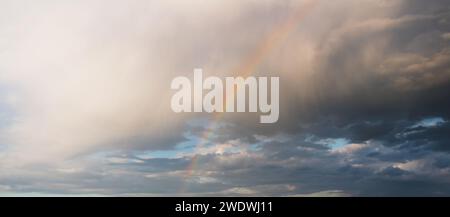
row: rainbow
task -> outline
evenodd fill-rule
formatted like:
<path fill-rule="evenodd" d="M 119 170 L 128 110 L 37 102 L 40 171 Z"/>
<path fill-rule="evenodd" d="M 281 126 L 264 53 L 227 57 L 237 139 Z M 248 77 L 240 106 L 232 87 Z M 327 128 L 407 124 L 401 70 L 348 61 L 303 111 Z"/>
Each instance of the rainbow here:
<path fill-rule="evenodd" d="M 247 77 L 254 73 L 256 68 L 263 60 L 266 57 L 270 54 L 272 50 L 278 46 L 289 34 L 309 13 L 315 6 L 319 0 L 307 0 L 294 11 L 283 23 L 284 24 L 278 26 L 267 35 L 256 48 L 254 52 L 245 59 L 234 72 L 237 72 L 236 76 Z M 195 146 L 196 151 L 201 148 L 209 141 L 214 132 L 214 125 L 219 122 L 223 115 L 223 113 L 215 113 L 210 121 L 208 125 L 202 133 L 200 140 Z M 194 155 L 191 160 L 185 171 L 184 182 L 181 186 L 179 192 L 181 194 L 186 193 L 188 185 L 188 180 L 194 175 L 198 161 L 198 155 Z"/>

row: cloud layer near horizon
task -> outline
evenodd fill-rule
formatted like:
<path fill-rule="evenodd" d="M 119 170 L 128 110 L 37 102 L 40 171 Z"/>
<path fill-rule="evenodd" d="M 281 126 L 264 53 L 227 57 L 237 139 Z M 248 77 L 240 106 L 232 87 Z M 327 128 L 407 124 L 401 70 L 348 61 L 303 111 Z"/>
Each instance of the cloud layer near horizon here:
<path fill-rule="evenodd" d="M 288 1 L 205 1 L 102 1 L 1 1 L 0 6 L 0 152 L 0 193 L 14 194 L 161 195 L 341 196 L 352 195 L 450 195 L 449 119 L 450 103 L 450 6 L 447 1 L 392 0 Z M 176 76 L 192 76 L 192 69 L 202 67 L 206 75 L 225 76 L 239 74 L 241 70 L 250 70 L 254 76 L 279 76 L 281 80 L 280 122 L 272 125 L 260 125 L 256 114 L 228 114 L 218 121 L 212 122 L 212 116 L 204 114 L 174 114 L 170 108 L 170 81 Z M 305 9 L 305 2 L 313 2 L 309 9 Z M 210 132 L 208 138 L 204 138 L 205 131 Z"/>

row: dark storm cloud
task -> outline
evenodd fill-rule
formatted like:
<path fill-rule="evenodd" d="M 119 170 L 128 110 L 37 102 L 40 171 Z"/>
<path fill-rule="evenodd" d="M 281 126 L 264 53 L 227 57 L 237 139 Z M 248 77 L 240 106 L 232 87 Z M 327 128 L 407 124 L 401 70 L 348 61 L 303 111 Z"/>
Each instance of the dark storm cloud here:
<path fill-rule="evenodd" d="M 310 77 L 300 77 L 295 81 L 281 73 L 281 115 L 279 123 L 270 126 L 256 125 L 252 118 L 232 118 L 226 119 L 237 123 L 234 128 L 224 128 L 224 136 L 234 135 L 238 138 L 247 137 L 253 133 L 270 135 L 281 132 L 296 133 L 303 130 L 303 125 L 315 125 L 330 137 L 348 132 L 344 137 L 350 137 L 357 142 L 383 137 L 388 134 L 403 121 L 409 122 L 431 116 L 438 116 L 446 119 L 450 117 L 450 91 L 450 41 L 441 36 L 450 31 L 448 4 L 444 1 L 428 1 L 426 4 L 420 1 L 404 1 L 396 16 L 377 17 L 356 21 L 352 24 L 340 23 L 336 24 L 325 34 L 316 36 L 322 39 L 322 43 L 318 48 L 317 62 Z M 301 73 L 302 64 L 290 69 L 290 74 Z M 298 83 L 300 79 L 306 79 L 308 84 Z M 273 66 L 269 64 L 268 68 L 276 68 L 277 60 Z M 287 49 L 287 53 L 295 51 Z M 298 33 L 292 33 L 293 38 Z M 364 124 L 372 121 L 374 124 Z M 336 128 L 327 127 L 329 124 Z M 346 130 L 341 127 L 352 128 Z"/>

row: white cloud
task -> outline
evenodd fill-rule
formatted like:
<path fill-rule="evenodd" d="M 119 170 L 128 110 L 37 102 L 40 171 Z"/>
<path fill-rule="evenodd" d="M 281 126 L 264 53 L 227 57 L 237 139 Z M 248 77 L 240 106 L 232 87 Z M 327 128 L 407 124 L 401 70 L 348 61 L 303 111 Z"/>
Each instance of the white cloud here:
<path fill-rule="evenodd" d="M 349 144 L 342 147 L 331 150 L 332 153 L 341 154 L 352 154 L 359 151 L 364 149 L 370 146 L 367 144 L 357 144 L 353 143 L 355 144 Z"/>

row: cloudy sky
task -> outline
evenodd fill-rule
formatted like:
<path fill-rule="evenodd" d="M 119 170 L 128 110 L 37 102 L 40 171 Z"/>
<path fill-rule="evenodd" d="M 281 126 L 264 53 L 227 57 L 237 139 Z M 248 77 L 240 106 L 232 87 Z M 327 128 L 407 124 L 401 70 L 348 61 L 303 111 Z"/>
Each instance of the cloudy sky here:
<path fill-rule="evenodd" d="M 76 0 L 0 0 L 0 196 L 90 195 L 95 196 L 450 196 L 450 2 L 446 0 L 228 0 L 167 0 Z M 193 68 L 203 68 L 205 76 L 223 77 L 243 74 L 255 76 L 280 76 L 280 120 L 274 124 L 259 124 L 259 114 L 229 113 L 219 117 L 203 113 L 174 113 L 169 106 L 174 91 L 170 89 L 170 82 L 177 76 L 193 77 Z"/>

